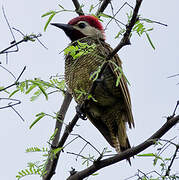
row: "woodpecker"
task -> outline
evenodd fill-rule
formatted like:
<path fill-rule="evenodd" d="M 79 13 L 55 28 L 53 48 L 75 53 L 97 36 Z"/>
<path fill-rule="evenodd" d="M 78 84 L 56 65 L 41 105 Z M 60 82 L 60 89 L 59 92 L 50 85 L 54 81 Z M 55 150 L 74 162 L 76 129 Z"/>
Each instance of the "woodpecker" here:
<path fill-rule="evenodd" d="M 127 136 L 126 129 L 127 123 L 130 128 L 134 127 L 134 122 L 131 107 L 131 102 L 129 93 L 127 85 L 127 80 L 122 72 L 122 63 L 117 53 L 109 62 L 102 74 L 100 78 L 96 80 L 96 86 L 85 108 L 85 113 L 87 117 L 92 123 L 100 132 L 111 146 L 115 148 L 118 153 L 119 153 L 131 147 Z M 88 46 L 95 45 L 95 48 L 93 50 L 83 54 L 75 59 L 70 53 L 66 55 L 65 62 L 65 80 L 69 91 L 73 96 L 78 105 L 81 105 L 89 95 L 94 82 L 94 74 L 99 71 L 105 61 L 107 57 L 113 49 L 105 41 L 105 35 L 103 27 L 100 21 L 96 17 L 89 15 L 82 15 L 84 16 L 79 16 L 69 21 L 68 24 L 54 23 L 51 24 L 63 30 L 72 42 L 70 45 L 78 45 L 78 42 L 83 43 L 87 43 Z M 86 92 L 79 96 L 79 92 Z M 79 53 L 78 51 L 75 53 Z"/>

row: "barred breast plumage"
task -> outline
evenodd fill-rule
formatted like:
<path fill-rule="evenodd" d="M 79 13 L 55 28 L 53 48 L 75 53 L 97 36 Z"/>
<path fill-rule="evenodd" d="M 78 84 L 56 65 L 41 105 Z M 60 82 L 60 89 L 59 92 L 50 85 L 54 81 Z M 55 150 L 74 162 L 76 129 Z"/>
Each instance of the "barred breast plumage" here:
<path fill-rule="evenodd" d="M 102 134 L 106 139 L 111 146 L 115 148 L 117 152 L 123 151 L 131 147 L 126 133 L 126 124 L 127 122 L 130 128 L 134 126 L 134 122 L 131 109 L 131 102 L 127 86 L 126 80 L 124 76 L 121 72 L 122 67 L 120 58 L 116 54 L 110 61 L 107 67 L 104 71 L 92 95 L 93 98 L 90 99 L 88 104 L 86 108 L 86 113 L 88 118 L 94 125 Z M 89 37 L 80 40 L 80 42 L 85 43 L 89 45 L 95 44 L 95 49 L 87 54 L 83 55 L 76 59 L 69 55 L 66 56 L 65 65 L 65 79 L 68 89 L 72 93 L 75 100 L 78 104 L 82 104 L 85 99 L 89 96 L 89 92 L 92 86 L 93 82 L 92 74 L 96 72 L 102 65 L 105 61 L 105 59 L 112 49 L 109 45 L 103 41 L 99 40 Z M 117 78 L 120 81 L 116 87 Z M 77 45 L 77 42 L 73 42 L 72 45 Z M 79 96 L 79 92 L 84 92 Z M 118 69 L 116 65 L 119 67 Z"/>

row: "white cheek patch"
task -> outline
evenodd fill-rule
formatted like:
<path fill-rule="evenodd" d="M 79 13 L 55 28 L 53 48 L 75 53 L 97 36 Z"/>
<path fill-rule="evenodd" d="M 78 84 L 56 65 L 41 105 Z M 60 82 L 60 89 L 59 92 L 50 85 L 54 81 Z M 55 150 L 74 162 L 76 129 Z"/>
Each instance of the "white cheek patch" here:
<path fill-rule="evenodd" d="M 86 36 L 90 36 L 95 37 L 102 39 L 104 39 L 103 35 L 101 31 L 95 28 L 88 25 L 87 27 L 86 25 L 86 27 L 82 29 L 77 26 L 74 26 L 75 29 L 79 31 Z"/>

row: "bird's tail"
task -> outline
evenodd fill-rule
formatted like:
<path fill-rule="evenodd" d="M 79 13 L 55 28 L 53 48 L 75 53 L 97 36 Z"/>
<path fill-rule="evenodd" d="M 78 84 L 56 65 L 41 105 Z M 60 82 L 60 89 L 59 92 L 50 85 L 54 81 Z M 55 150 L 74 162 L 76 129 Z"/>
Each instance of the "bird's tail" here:
<path fill-rule="evenodd" d="M 126 127 L 125 122 L 122 121 L 119 125 L 118 128 L 118 133 L 116 138 L 114 139 L 116 139 L 114 144 L 115 148 L 118 153 L 122 152 L 130 148 L 131 148 L 127 135 L 126 131 Z M 128 159 L 127 159 L 130 165 L 131 165 L 131 162 L 129 157 Z"/>

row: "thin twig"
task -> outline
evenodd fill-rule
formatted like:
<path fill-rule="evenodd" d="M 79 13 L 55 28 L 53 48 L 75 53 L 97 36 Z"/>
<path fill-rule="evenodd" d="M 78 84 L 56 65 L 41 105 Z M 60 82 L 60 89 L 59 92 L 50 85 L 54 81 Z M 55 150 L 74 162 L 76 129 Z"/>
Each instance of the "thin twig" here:
<path fill-rule="evenodd" d="M 9 103 L 8 104 L 8 105 L 1 107 L 0 108 L 0 109 L 4 109 L 7 108 L 12 107 L 21 103 L 21 101 L 16 99 L 6 98 L 0 98 L 0 100 L 2 100 L 13 101 Z M 13 104 L 11 103 L 14 102 L 16 103 Z"/>
<path fill-rule="evenodd" d="M 24 36 L 23 39 L 15 43 L 14 43 L 8 47 L 4 49 L 1 51 L 0 50 L 0 54 L 12 52 L 17 52 L 15 51 L 6 51 L 8 50 L 15 46 L 17 46 L 17 45 L 22 43 L 25 42 L 31 41 L 35 39 L 36 39 L 41 36 L 41 34 L 37 34 L 37 35 L 32 34 L 30 35 Z M 46 48 L 44 45 L 42 46 Z"/>
<path fill-rule="evenodd" d="M 18 82 L 20 78 L 24 72 L 26 68 L 26 66 L 25 66 L 20 74 L 14 83 L 2 89 L 0 89 L 0 92 L 5 90 L 15 85 L 17 85 Z"/>
<path fill-rule="evenodd" d="M 16 84 L 17 83 L 22 75 L 26 69 L 26 67 L 25 65 L 22 71 L 16 80 Z"/>
<path fill-rule="evenodd" d="M 9 28 L 11 34 L 13 38 L 13 42 L 16 42 L 16 40 L 11 27 L 9 22 L 6 16 L 5 11 L 3 6 L 2 5 L 2 9 L 4 17 Z M 19 50 L 17 44 L 16 46 L 16 50 L 12 51 L 9 51 L 12 52 L 17 52 Z M 9 53 L 9 52 L 5 52 L 8 53 Z M 0 54 L 1 54 L 1 53 L 0 52 Z M 6 55 L 7 55 L 7 54 L 6 53 Z"/>
<path fill-rule="evenodd" d="M 10 104 L 13 102 L 9 102 L 11 103 L 8 103 L 9 107 L 11 107 L 14 112 L 19 116 L 22 121 L 26 121 L 24 119 L 20 114 L 13 106 L 13 105 Z"/>
<path fill-rule="evenodd" d="M 101 155 L 101 154 L 98 149 L 94 146 L 88 141 L 80 135 L 78 134 L 70 134 L 76 136 L 77 136 L 87 143 L 88 144 L 100 155 Z"/>
<path fill-rule="evenodd" d="M 1 64 L 0 67 L 1 67 L 5 70 L 10 74 L 11 74 L 11 75 L 15 80 L 16 78 L 13 73 L 3 66 Z"/>
<path fill-rule="evenodd" d="M 115 16 L 120 12 L 125 5 L 127 5 L 133 9 L 132 5 L 131 7 L 126 1 L 117 11 L 114 15 L 113 11 L 112 10 L 113 16 L 113 18 L 111 18 L 107 24 L 106 23 L 105 29 L 107 29 L 107 27 L 114 18 L 115 21 L 120 23 L 125 26 L 125 24 L 124 23 L 120 21 L 116 21 L 116 20 Z M 111 9 L 112 9 L 112 8 L 111 7 Z M 120 28 L 121 28 L 121 27 L 120 26 Z"/>
<path fill-rule="evenodd" d="M 166 169 L 166 173 L 165 176 L 169 176 L 171 170 L 171 166 L 172 166 L 175 159 L 177 155 L 179 148 L 179 143 L 176 147 L 173 157 L 169 165 L 167 171 Z"/>
<path fill-rule="evenodd" d="M 175 74 L 175 75 L 168 76 L 167 78 L 171 78 L 174 77 L 179 76 L 179 74 Z"/>
<path fill-rule="evenodd" d="M 172 141 L 178 137 L 176 135 L 175 137 L 169 140 L 163 139 L 159 139 L 159 141 L 163 141 L 167 143 L 164 145 L 164 146 L 169 143 L 173 145 L 173 146 L 177 146 L 178 145 L 172 142 Z M 163 152 L 162 151 L 162 153 L 163 153 Z"/>
<path fill-rule="evenodd" d="M 150 20 L 151 23 L 160 24 L 158 25 L 166 26 L 167 28 L 168 25 L 158 21 L 152 20 Z M 139 18 L 140 21 L 148 21 L 148 19 L 144 18 L 141 19 Z"/>
<path fill-rule="evenodd" d="M 9 51 L 7 52 L 7 50 L 8 50 L 15 46 L 17 47 L 17 45 L 23 42 L 25 42 L 25 40 L 23 39 L 19 41 L 6 48 L 1 51 L 0 50 L 0 54 L 7 53 L 12 52 L 18 52 L 16 51 Z"/>
<path fill-rule="evenodd" d="M 91 159 L 84 156 L 80 154 L 78 154 L 71 152 L 67 152 L 67 154 L 70 154 L 78 156 L 84 159 L 86 159 L 92 162 L 92 163 L 95 162 L 91 160 Z"/>

